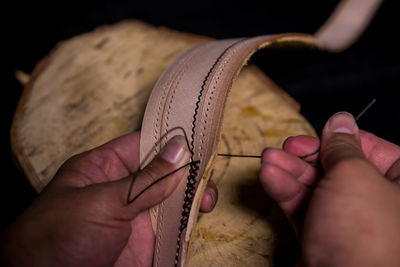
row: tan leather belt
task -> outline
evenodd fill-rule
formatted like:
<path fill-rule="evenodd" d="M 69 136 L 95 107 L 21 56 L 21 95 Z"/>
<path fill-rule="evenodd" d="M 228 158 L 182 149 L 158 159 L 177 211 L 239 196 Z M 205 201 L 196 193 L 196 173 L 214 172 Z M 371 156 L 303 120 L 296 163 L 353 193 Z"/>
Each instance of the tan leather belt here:
<path fill-rule="evenodd" d="M 340 51 L 349 46 L 363 31 L 382 0 L 347 0 L 341 2 L 323 27 L 319 30 L 315 36 L 302 34 L 286 34 L 261 36 L 252 38 L 219 40 L 202 44 L 188 51 L 178 58 L 163 74 L 159 79 L 153 90 L 147 105 L 143 121 L 140 144 L 141 167 L 146 166 L 168 140 L 177 134 L 187 136 L 189 148 L 192 152 L 192 163 L 189 169 L 187 179 L 182 182 L 171 196 L 161 204 L 150 211 L 154 231 L 156 235 L 156 239 L 153 266 L 184 266 L 192 229 L 196 220 L 201 198 L 208 180 L 211 175 L 210 170 L 215 157 L 220 134 L 220 129 L 226 100 L 233 81 L 253 53 L 262 48 L 278 46 L 289 47 L 309 47 L 323 49 L 331 51 Z M 153 183 L 149 181 L 145 184 Z"/>

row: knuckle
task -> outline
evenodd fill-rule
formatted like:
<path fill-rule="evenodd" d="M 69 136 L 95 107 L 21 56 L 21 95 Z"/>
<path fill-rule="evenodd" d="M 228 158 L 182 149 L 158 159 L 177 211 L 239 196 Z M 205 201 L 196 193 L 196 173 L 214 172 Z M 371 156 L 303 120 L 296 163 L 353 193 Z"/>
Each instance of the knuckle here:
<path fill-rule="evenodd" d="M 321 152 L 322 160 L 330 169 L 335 166 L 335 167 L 339 166 L 344 169 L 350 168 L 354 164 L 356 165 L 366 161 L 365 157 L 361 149 L 360 144 L 355 142 L 355 140 L 348 141 L 349 138 L 336 138 L 325 143 Z"/>
<path fill-rule="evenodd" d="M 347 149 L 352 149 L 356 148 L 354 144 L 353 143 L 349 143 L 348 140 L 346 140 L 341 138 L 337 138 L 332 140 L 331 141 L 326 143 L 325 147 L 325 151 L 330 152 L 334 152 L 341 151 Z"/>
<path fill-rule="evenodd" d="M 173 165 L 158 157 L 156 157 L 153 161 L 148 164 L 140 173 L 140 177 L 141 176 L 145 179 L 150 179 L 154 181 L 155 180 L 167 174 L 173 170 L 174 170 L 174 166 Z"/>
<path fill-rule="evenodd" d="M 149 179 L 153 180 L 156 179 L 157 174 L 153 167 L 153 166 L 150 165 L 143 169 L 138 176 L 139 179 Z"/>
<path fill-rule="evenodd" d="M 362 168 L 366 167 L 368 163 L 363 159 L 358 157 L 344 157 L 338 161 L 332 166 L 331 171 L 334 172 L 340 173 L 344 175 L 356 172 Z"/>
<path fill-rule="evenodd" d="M 360 141 L 353 136 L 341 134 L 336 134 L 338 135 L 333 136 L 323 144 L 326 150 L 338 150 L 351 149 L 356 151 L 360 151 L 361 150 L 361 146 Z"/>

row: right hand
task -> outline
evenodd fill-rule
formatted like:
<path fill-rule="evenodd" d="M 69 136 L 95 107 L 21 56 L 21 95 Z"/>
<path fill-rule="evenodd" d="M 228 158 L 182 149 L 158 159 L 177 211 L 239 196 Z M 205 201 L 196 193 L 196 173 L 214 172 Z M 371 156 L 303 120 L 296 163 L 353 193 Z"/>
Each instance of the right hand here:
<path fill-rule="evenodd" d="M 303 260 L 307 266 L 400 266 L 400 188 L 398 184 L 400 179 L 400 147 L 366 132 L 359 131 L 353 117 L 347 113 L 336 113 L 327 123 L 323 132 L 321 142 L 315 138 L 303 136 L 291 138 L 285 142 L 283 150 L 273 149 L 266 149 L 263 154 L 260 176 L 261 183 L 270 196 L 275 199 L 291 219 L 296 218 L 303 247 Z M 298 157 L 315 152 L 320 147 L 320 153 L 305 159 L 310 160 L 320 157 L 322 172 Z"/>

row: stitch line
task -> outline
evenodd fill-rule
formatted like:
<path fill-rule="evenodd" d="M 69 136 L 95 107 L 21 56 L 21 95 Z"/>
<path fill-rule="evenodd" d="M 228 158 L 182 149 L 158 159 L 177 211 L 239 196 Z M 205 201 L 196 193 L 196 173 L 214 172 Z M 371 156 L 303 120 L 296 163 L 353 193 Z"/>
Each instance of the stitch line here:
<path fill-rule="evenodd" d="M 187 182 L 184 201 L 183 205 L 180 225 L 179 232 L 177 240 L 177 250 L 175 260 L 175 266 L 178 266 L 181 244 L 182 233 L 186 229 L 190 212 L 192 205 L 196 187 L 197 182 L 196 178 L 198 174 L 199 167 L 198 164 L 191 164 L 190 166 L 188 180 Z M 194 142 L 196 123 L 202 97 L 208 81 L 211 75 L 215 68 L 228 51 L 234 46 L 239 43 L 243 41 L 243 39 L 241 39 L 227 47 L 220 55 L 216 60 L 211 67 L 209 71 L 206 75 L 201 86 L 198 98 L 195 106 L 192 124 L 191 145 L 191 162 L 195 162 L 194 157 Z M 196 161 L 199 163 L 201 161 Z"/>
<path fill-rule="evenodd" d="M 158 103 L 157 115 L 155 119 L 155 124 L 153 136 L 156 143 L 158 140 L 158 135 L 162 136 L 162 131 L 158 132 L 158 130 L 160 127 L 161 119 L 162 107 L 166 107 L 163 104 L 171 88 L 175 77 L 178 75 L 182 76 L 181 70 L 185 68 L 187 68 L 188 63 L 192 60 L 194 56 L 198 54 L 201 51 L 194 51 L 193 55 L 190 55 L 187 59 L 186 57 L 181 59 L 177 66 L 175 71 L 169 74 L 167 81 L 164 85 L 163 88 L 163 93 Z M 156 147 L 154 150 L 154 155 L 158 154 L 158 150 Z M 161 141 L 160 144 L 161 146 Z"/>
<path fill-rule="evenodd" d="M 175 85 L 171 95 L 170 94 L 170 98 L 167 111 L 166 110 L 166 115 L 167 113 L 165 124 L 164 122 L 165 130 L 163 130 L 167 133 L 168 131 L 170 114 L 173 101 L 175 96 L 176 90 L 178 87 L 180 83 L 185 72 L 187 71 L 188 67 L 187 65 L 186 65 L 179 77 L 179 78 Z M 165 140 L 167 140 L 167 135 L 165 135 Z"/>
<path fill-rule="evenodd" d="M 178 69 L 177 72 L 171 73 L 168 79 L 168 82 L 164 85 L 163 90 L 163 94 L 159 102 L 158 109 L 155 126 L 154 131 L 154 137 L 157 142 L 158 140 L 158 130 L 160 126 L 159 123 L 161 123 L 160 120 L 162 104 L 166 98 L 167 96 L 167 90 L 169 93 L 169 89 L 170 89 L 173 82 L 173 78 L 183 67 L 187 61 L 190 61 L 190 57 L 189 59 L 185 60 L 179 65 L 177 69 Z M 157 229 L 161 229 L 163 227 L 164 221 L 164 213 L 161 211 L 165 208 L 165 203 L 163 202 L 159 205 L 158 210 L 158 222 Z M 156 251 L 157 251 L 156 255 L 158 255 L 155 259 L 155 265 L 156 267 L 160 266 L 159 259 L 161 242 L 156 242 Z M 156 146 L 153 153 L 158 154 L 158 150 Z M 160 135 L 162 135 L 162 132 L 160 127 Z M 162 239 L 161 235 L 159 238 Z M 161 146 L 161 141 L 160 144 Z"/>
<path fill-rule="evenodd" d="M 168 78 L 168 82 L 163 86 L 163 93 L 158 104 L 157 114 L 155 123 L 154 132 L 154 136 L 153 136 L 156 142 L 158 139 L 158 132 L 160 120 L 162 103 L 163 103 L 169 90 L 166 90 L 171 87 L 173 76 L 177 73 L 175 72 L 173 73 L 171 73 Z M 154 151 L 155 155 L 156 154 L 158 153 L 158 149 L 156 148 Z M 181 66 L 180 64 L 178 67 L 178 71 L 181 67 Z M 186 63 L 184 62 L 180 63 L 182 64 Z M 161 130 L 160 133 L 161 135 Z"/>
<path fill-rule="evenodd" d="M 167 81 L 163 87 L 163 94 L 159 102 L 158 106 L 158 110 L 155 124 L 154 133 L 154 137 L 156 141 L 155 146 L 158 141 L 158 129 L 160 129 L 159 133 L 161 137 L 159 144 L 161 145 L 162 139 L 167 140 L 167 135 L 169 132 L 168 127 L 169 115 L 171 107 L 172 102 L 175 94 L 176 89 L 181 81 L 183 74 L 187 71 L 189 63 L 197 54 L 205 48 L 202 48 L 197 51 L 193 51 L 193 54 L 189 55 L 188 58 L 183 58 L 176 68 L 176 71 L 170 74 Z M 166 105 L 162 105 L 167 97 L 173 84 L 177 77 L 180 77 L 172 93 L 172 96 L 169 105 L 168 104 L 167 116 L 165 124 L 166 126 L 165 133 L 164 135 L 161 127 L 161 109 Z M 165 203 L 163 202 L 159 205 L 158 212 L 158 222 L 157 229 L 161 229 L 164 224 L 164 213 Z M 157 251 L 156 256 L 154 260 L 155 265 L 159 267 L 159 258 L 160 252 L 161 242 L 156 242 L 156 246 L 155 250 Z M 153 153 L 157 154 L 159 152 L 156 146 Z M 160 232 L 158 239 L 161 240 L 163 232 Z"/>
<path fill-rule="evenodd" d="M 213 84 L 212 89 L 209 93 L 207 105 L 210 106 L 213 99 L 214 92 L 217 87 L 217 85 L 219 82 L 221 74 L 224 72 L 226 65 L 230 62 L 232 58 L 240 47 L 241 47 L 243 43 L 237 45 L 235 48 L 231 49 L 231 53 L 224 59 L 223 63 L 216 76 L 213 77 L 212 82 Z M 205 114 L 204 112 L 203 126 L 200 130 L 200 143 L 203 144 L 204 142 L 205 133 L 207 129 L 208 118 L 208 114 L 210 110 L 207 106 Z M 199 147 L 199 157 L 202 157 L 202 153 L 203 147 L 201 144 Z"/>
<path fill-rule="evenodd" d="M 154 145 L 143 159 L 141 160 L 140 165 L 143 165 L 154 152 L 154 149 L 155 151 L 157 145 L 160 145 L 161 141 L 164 137 L 162 134 L 159 139 L 159 140 L 156 141 Z M 181 131 L 181 133 L 185 138 L 186 143 L 188 148 L 190 146 L 187 133 L 186 133 L 185 129 L 179 126 L 178 126 L 171 129 L 166 133 L 164 134 L 166 135 L 174 131 Z M 127 203 L 125 204 L 129 205 L 131 197 L 130 196 L 134 180 L 134 176 L 132 176 L 132 178 L 127 197 Z M 159 266 L 159 254 L 156 255 L 158 256 L 154 258 L 154 263 L 153 261 L 154 266 Z M 159 221 L 165 217 L 160 213 L 159 211 L 157 220 Z M 155 250 L 158 254 L 160 251 L 159 242 L 156 242 L 158 246 L 158 250 L 156 245 Z M 165 206 L 165 202 L 160 203 L 160 209 L 161 209 Z M 159 226 L 163 224 L 159 224 L 157 229 L 160 229 Z M 161 238 L 161 235 L 157 237 L 157 238 Z M 195 165 L 198 162 L 194 162 Z"/>

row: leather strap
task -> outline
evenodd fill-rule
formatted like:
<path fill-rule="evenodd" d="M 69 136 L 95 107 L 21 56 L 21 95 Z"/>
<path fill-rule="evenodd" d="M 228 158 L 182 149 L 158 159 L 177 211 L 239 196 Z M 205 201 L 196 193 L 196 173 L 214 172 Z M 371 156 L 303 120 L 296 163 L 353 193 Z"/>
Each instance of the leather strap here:
<path fill-rule="evenodd" d="M 245 39 L 230 39 L 207 42 L 191 49 L 178 58 L 162 75 L 156 84 L 148 101 L 142 125 L 140 148 L 141 168 L 147 165 L 169 139 L 176 135 L 183 135 L 187 137 L 189 148 L 192 152 L 191 163 L 187 176 L 170 197 L 158 206 L 150 210 L 150 214 L 156 238 L 153 266 L 184 266 L 189 244 L 190 235 L 196 219 L 201 199 L 207 182 L 211 175 L 210 171 L 219 140 L 225 102 L 233 81 L 252 54 L 259 49 L 273 46 L 310 47 L 337 51 L 349 45 L 354 39 L 355 34 L 360 34 L 368 21 L 372 16 L 374 3 L 375 10 L 381 0 L 344 0 L 334 14 L 333 19 L 328 19 L 327 26 L 323 26 L 317 34 L 317 38 L 311 35 L 293 34 L 268 35 Z M 348 34 L 342 32 L 342 19 L 351 16 L 343 6 L 350 5 L 354 9 L 354 3 L 359 5 L 365 2 L 370 3 L 369 8 L 363 9 L 368 15 L 358 16 L 357 23 L 352 23 L 347 30 Z M 146 181 L 143 186 L 152 182 Z"/>
<path fill-rule="evenodd" d="M 370 21 L 371 21 L 383 0 L 342 0 L 328 19 L 314 35 L 323 49 L 333 52 L 339 52 L 345 50 L 357 40 L 367 27 Z"/>
<path fill-rule="evenodd" d="M 179 260 L 183 266 L 194 219 L 196 217 L 201 197 L 208 178 L 208 172 L 216 152 L 223 113 L 224 105 L 233 80 L 250 56 L 258 49 L 268 45 L 287 44 L 303 44 L 312 46 L 316 45 L 314 38 L 306 35 L 284 34 L 285 35 L 264 36 L 247 39 L 232 39 L 209 42 L 188 51 L 172 64 L 160 78 L 155 86 L 148 102 L 142 126 L 141 141 L 141 158 L 145 158 L 150 150 L 155 155 L 166 141 L 178 134 L 187 136 L 190 149 L 193 153 L 191 161 L 199 161 L 198 166 L 191 166 L 188 178 L 193 174 L 195 187 L 200 188 L 193 198 L 188 200 L 189 206 L 185 203 L 186 190 L 190 185 L 190 181 L 181 183 L 172 196 L 165 201 L 155 210 L 151 210 L 153 224 L 156 234 L 156 241 L 154 261 L 154 266 L 174 266 Z M 161 144 L 157 149 L 152 148 L 161 140 Z M 143 162 L 143 166 L 147 165 L 149 158 Z M 189 208 L 189 212 L 184 210 Z"/>

